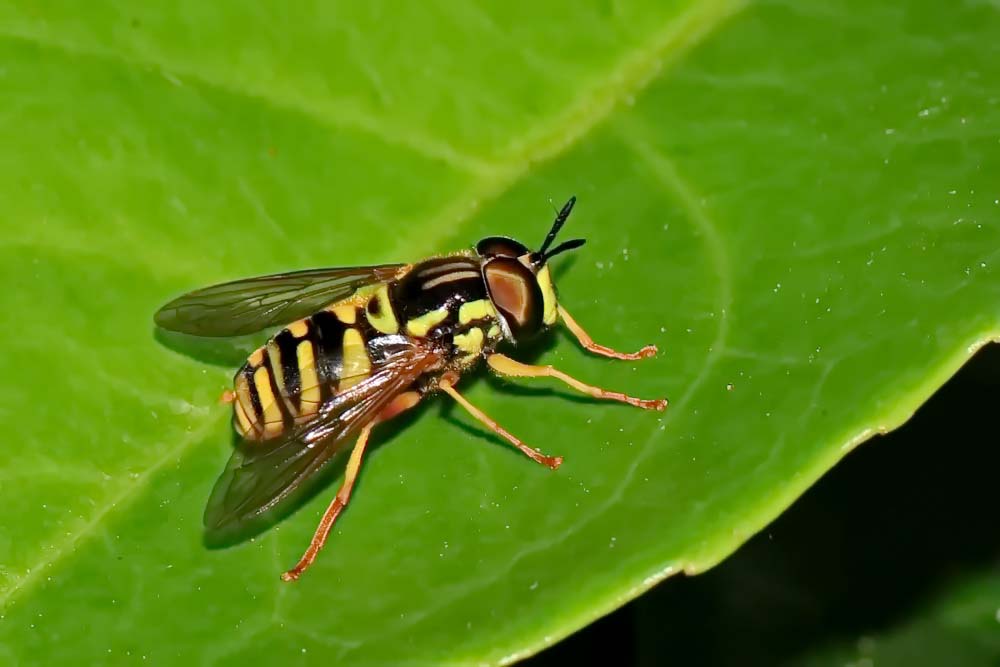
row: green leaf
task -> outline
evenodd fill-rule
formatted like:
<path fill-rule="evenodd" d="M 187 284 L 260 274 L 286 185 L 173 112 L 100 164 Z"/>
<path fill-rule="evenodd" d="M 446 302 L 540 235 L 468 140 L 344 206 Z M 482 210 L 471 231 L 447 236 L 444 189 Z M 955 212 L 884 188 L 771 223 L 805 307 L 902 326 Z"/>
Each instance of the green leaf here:
<path fill-rule="evenodd" d="M 2 258 L 5 380 L 1 387 L 4 501 L 0 515 L 0 658 L 11 663 L 289 664 L 493 664 L 535 652 L 676 572 L 710 568 L 773 518 L 854 445 L 900 423 L 982 343 L 1000 334 L 1000 186 L 1000 17 L 995 3 L 818 2 L 741 4 L 731 0 L 509 4 L 354 3 L 305 9 L 230 2 L 128 3 L 106 0 L 89 3 L 9 3 L 0 8 Z M 176 353 L 153 338 L 151 312 L 177 292 L 234 277 L 309 266 L 404 261 L 468 246 L 484 234 L 504 233 L 537 244 L 551 219 L 550 205 L 574 193 L 581 198 L 569 226 L 590 244 L 557 264 L 562 301 L 598 340 L 627 350 L 654 341 L 663 352 L 654 360 L 633 364 L 588 358 L 563 334 L 539 358 L 589 382 L 673 402 L 665 416 L 571 398 L 565 390 L 516 392 L 494 379 L 465 384 L 470 399 L 527 441 L 567 459 L 555 474 L 508 450 L 439 398 L 379 437 L 351 503 L 315 568 L 291 587 L 276 578 L 302 551 L 329 496 L 320 497 L 263 537 L 227 551 L 206 551 L 200 538 L 200 512 L 230 447 L 227 409 L 215 402 L 233 370 Z"/>
<path fill-rule="evenodd" d="M 930 667 L 945 664 L 995 666 L 1000 659 L 1000 573 L 987 571 L 952 582 L 919 611 L 892 627 L 875 635 L 859 637 L 855 642 L 836 644 L 814 651 L 798 663 L 818 667 L 850 665 L 861 667 L 877 665 L 887 667 Z"/>

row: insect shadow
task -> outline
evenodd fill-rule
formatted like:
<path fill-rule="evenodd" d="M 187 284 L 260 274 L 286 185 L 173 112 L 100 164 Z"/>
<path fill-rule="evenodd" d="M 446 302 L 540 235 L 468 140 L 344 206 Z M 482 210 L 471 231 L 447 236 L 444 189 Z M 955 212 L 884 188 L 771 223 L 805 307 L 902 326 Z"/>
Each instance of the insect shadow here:
<path fill-rule="evenodd" d="M 289 517 L 322 493 L 329 491 L 331 501 L 337 487 L 337 482 L 343 475 L 353 444 L 353 440 L 328 460 L 319 472 L 298 486 L 276 506 L 247 521 L 236 522 L 236 527 L 224 533 L 204 533 L 203 545 L 210 549 L 225 549 L 242 543 L 265 532 Z M 380 424 L 373 432 L 366 456 L 370 456 L 373 451 L 389 443 L 416 421 L 430 406 L 427 400 L 387 422 Z M 235 450 L 248 445 L 232 432 L 232 446 Z M 234 461 L 232 459 L 220 478 L 229 474 Z M 354 490 L 363 484 L 363 472 Z"/>
<path fill-rule="evenodd" d="M 262 332 L 240 337 L 214 338 L 190 335 L 171 331 L 153 325 L 153 337 L 160 344 L 177 353 L 210 365 L 237 368 L 244 364 L 251 353 L 266 342 L 273 331 Z"/>

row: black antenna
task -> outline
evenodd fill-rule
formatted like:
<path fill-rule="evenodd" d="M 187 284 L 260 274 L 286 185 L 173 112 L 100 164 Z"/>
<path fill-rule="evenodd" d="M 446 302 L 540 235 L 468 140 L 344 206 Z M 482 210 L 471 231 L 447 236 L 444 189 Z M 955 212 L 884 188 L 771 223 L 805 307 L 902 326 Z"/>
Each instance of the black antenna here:
<path fill-rule="evenodd" d="M 562 243 L 552 250 L 543 255 L 543 262 L 560 253 L 570 250 L 578 248 L 584 245 L 587 240 L 580 238 L 578 239 L 573 239 Z"/>
<path fill-rule="evenodd" d="M 538 253 L 541 257 L 546 257 L 546 251 L 557 235 L 569 216 L 576 201 L 576 197 L 572 196 L 563 207 L 557 216 Z"/>

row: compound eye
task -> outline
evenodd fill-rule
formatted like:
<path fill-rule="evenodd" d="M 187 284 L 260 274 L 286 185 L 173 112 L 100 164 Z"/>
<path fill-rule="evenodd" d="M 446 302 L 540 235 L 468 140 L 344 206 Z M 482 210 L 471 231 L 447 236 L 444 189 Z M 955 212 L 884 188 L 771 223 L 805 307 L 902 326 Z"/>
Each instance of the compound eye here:
<path fill-rule="evenodd" d="M 485 238 L 478 242 L 476 246 L 476 250 L 479 255 L 483 257 L 509 257 L 514 258 L 522 256 L 530 252 L 528 248 L 519 242 L 507 237 L 495 236 Z"/>
<path fill-rule="evenodd" d="M 501 257 L 489 261 L 483 269 L 490 297 L 511 336 L 514 341 L 530 338 L 540 332 L 544 326 L 542 317 L 544 305 L 543 295 L 533 272 L 527 267 L 515 259 Z"/>

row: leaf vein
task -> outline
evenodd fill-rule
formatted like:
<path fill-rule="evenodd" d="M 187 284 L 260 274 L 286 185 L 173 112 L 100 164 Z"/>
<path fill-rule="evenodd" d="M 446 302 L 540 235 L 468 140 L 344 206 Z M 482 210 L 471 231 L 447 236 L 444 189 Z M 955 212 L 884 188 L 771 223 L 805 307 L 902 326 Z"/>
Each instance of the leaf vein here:
<path fill-rule="evenodd" d="M 350 104 L 319 105 L 304 97 L 282 99 L 266 88 L 258 88 L 246 83 L 238 85 L 216 77 L 177 68 L 153 58 L 145 59 L 134 54 L 126 55 L 109 50 L 89 48 L 55 36 L 45 36 L 24 30 L 13 30 L 8 27 L 0 32 L 0 38 L 27 43 L 39 48 L 62 52 L 71 56 L 97 60 L 143 71 L 154 70 L 175 86 L 184 86 L 186 81 L 200 87 L 251 100 L 275 110 L 300 114 L 327 128 L 357 131 L 390 145 L 402 147 L 426 158 L 443 163 L 464 173 L 487 174 L 493 170 L 492 164 L 479 158 L 462 152 L 449 144 L 429 135 L 423 135 L 411 128 L 394 127 L 374 114 L 350 110 Z"/>
<path fill-rule="evenodd" d="M 75 528 L 68 531 L 64 538 L 53 542 L 40 549 L 40 556 L 35 566 L 5 582 L 4 587 L 0 594 L 0 608 L 5 608 L 41 581 L 43 572 L 57 564 L 75 548 L 81 541 L 96 533 L 100 528 L 104 518 L 117 507 L 130 503 L 158 472 L 171 462 L 179 460 L 195 444 L 203 441 L 211 431 L 217 427 L 217 420 L 213 419 L 168 450 L 135 478 L 129 478 L 108 501 L 98 506 L 94 514 Z"/>

